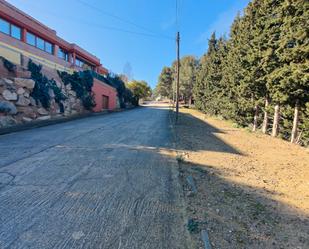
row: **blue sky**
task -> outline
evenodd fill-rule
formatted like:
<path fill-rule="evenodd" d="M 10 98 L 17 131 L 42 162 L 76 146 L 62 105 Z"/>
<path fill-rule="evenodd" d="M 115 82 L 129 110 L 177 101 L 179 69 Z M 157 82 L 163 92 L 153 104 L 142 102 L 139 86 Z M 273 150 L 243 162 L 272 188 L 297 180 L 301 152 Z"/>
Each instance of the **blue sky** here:
<path fill-rule="evenodd" d="M 53 0 L 7 0 L 12 4 L 34 17 L 48 26 L 56 30 L 58 35 L 66 40 L 77 44 L 100 58 L 103 65 L 115 73 L 122 73 L 129 70 L 135 79 L 147 81 L 153 88 L 156 84 L 158 77 L 163 66 L 170 65 L 175 58 L 175 41 L 169 38 L 174 38 L 176 30 L 175 0 Z M 214 30 L 218 34 L 228 34 L 229 28 L 235 16 L 248 4 L 249 0 L 179 0 L 179 27 L 181 34 L 181 56 L 190 54 L 199 57 L 207 50 L 207 39 Z M 147 34 L 160 34 L 154 37 Z M 142 33 L 148 35 L 139 35 L 134 33 Z M 133 33 L 118 31 L 125 30 Z M 93 5 L 95 8 L 88 7 Z"/>

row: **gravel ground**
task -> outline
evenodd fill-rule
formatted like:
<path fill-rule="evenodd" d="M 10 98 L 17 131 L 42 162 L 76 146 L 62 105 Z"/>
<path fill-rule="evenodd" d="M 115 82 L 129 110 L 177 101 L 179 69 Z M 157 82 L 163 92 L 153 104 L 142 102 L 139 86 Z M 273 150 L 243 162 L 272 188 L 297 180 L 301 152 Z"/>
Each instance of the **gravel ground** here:
<path fill-rule="evenodd" d="M 183 189 L 186 196 L 187 210 L 189 218 L 188 227 L 194 239 L 199 240 L 201 230 L 207 229 L 213 248 L 248 248 L 252 249 L 269 248 L 285 248 L 302 249 L 309 248 L 309 150 L 279 139 L 275 139 L 259 133 L 252 133 L 244 129 L 235 128 L 231 123 L 214 118 L 208 117 L 198 111 L 182 108 L 179 122 L 175 129 L 177 148 L 180 152 L 179 157 L 180 173 Z M 186 178 L 192 176 L 198 191 L 194 194 L 191 187 Z M 201 240 L 198 248 L 203 248 Z"/>

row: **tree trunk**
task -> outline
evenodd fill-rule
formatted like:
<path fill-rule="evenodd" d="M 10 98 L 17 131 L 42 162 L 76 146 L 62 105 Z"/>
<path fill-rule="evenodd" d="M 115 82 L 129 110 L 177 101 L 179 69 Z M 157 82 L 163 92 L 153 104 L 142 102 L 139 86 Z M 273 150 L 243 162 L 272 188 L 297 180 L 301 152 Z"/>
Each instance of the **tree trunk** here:
<path fill-rule="evenodd" d="M 298 100 L 295 105 L 294 114 L 293 126 L 292 130 L 291 139 L 291 143 L 294 143 L 296 141 L 298 130 L 299 114 L 299 105 Z"/>
<path fill-rule="evenodd" d="M 262 131 L 265 135 L 267 133 L 268 125 L 268 111 L 267 109 L 269 104 L 269 100 L 268 97 L 266 97 L 265 102 L 264 118 L 263 121 Z"/>
<path fill-rule="evenodd" d="M 279 104 L 276 104 L 275 109 L 274 118 L 272 130 L 272 135 L 273 137 L 277 137 L 278 136 L 279 128 L 280 111 L 280 107 Z"/>
<path fill-rule="evenodd" d="M 259 111 L 259 107 L 257 104 L 255 107 L 255 113 L 254 118 L 253 127 L 252 131 L 255 132 L 257 128 L 258 118 Z"/>

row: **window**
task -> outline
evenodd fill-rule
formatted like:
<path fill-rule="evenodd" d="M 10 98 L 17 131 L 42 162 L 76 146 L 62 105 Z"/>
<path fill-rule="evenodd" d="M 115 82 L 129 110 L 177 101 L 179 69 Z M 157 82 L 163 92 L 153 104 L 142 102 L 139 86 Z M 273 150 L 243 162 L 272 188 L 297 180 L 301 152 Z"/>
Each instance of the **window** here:
<path fill-rule="evenodd" d="M 10 35 L 10 23 L 9 23 L 4 20 L 0 18 L 0 31 L 6 34 Z"/>
<path fill-rule="evenodd" d="M 26 41 L 29 45 L 36 46 L 36 37 L 32 34 L 28 32 L 27 31 L 27 36 L 26 37 L 27 41 Z"/>
<path fill-rule="evenodd" d="M 41 38 L 38 37 L 31 33 L 27 32 L 26 38 L 27 40 L 27 44 L 34 46 L 48 53 L 53 54 L 53 44 L 50 43 L 46 41 Z"/>
<path fill-rule="evenodd" d="M 18 27 L 0 18 L 0 32 L 2 32 L 10 36 L 19 40 L 21 40 L 21 28 Z"/>
<path fill-rule="evenodd" d="M 14 25 L 11 25 L 11 36 L 19 40 L 21 40 L 21 28 L 18 27 Z"/>
<path fill-rule="evenodd" d="M 68 53 L 61 48 L 59 48 L 58 51 L 58 57 L 66 61 L 68 61 Z"/>
<path fill-rule="evenodd" d="M 84 62 L 81 60 L 77 58 L 76 57 L 75 64 L 76 66 L 83 67 Z"/>
<path fill-rule="evenodd" d="M 94 66 L 91 65 L 87 63 L 84 63 L 83 65 L 83 69 L 86 70 L 90 70 L 94 71 Z"/>
<path fill-rule="evenodd" d="M 84 69 L 85 70 L 94 70 L 94 66 L 93 66 L 81 59 L 77 58 L 76 57 L 75 64 L 75 65 Z"/>
<path fill-rule="evenodd" d="M 51 54 L 53 54 L 53 45 L 50 43 L 45 41 L 45 51 Z"/>
<path fill-rule="evenodd" d="M 44 40 L 38 37 L 36 37 L 36 47 L 42 50 L 44 50 Z"/>

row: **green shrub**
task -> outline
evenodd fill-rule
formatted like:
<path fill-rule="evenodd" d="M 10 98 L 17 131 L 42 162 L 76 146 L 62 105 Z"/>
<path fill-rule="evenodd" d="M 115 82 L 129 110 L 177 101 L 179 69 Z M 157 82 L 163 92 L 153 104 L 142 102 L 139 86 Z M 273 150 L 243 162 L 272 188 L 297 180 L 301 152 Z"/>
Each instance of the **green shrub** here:
<path fill-rule="evenodd" d="M 50 80 L 49 85 L 50 83 L 50 87 L 53 91 L 55 95 L 55 99 L 56 103 L 60 104 L 63 101 L 67 99 L 67 97 L 65 95 L 57 85 L 55 81 L 55 80 L 51 79 L 53 80 Z"/>
<path fill-rule="evenodd" d="M 92 94 L 93 80 L 93 76 L 92 76 L 90 71 L 79 72 L 75 72 L 72 74 L 70 74 L 66 72 L 62 72 L 58 71 L 58 74 L 66 86 L 67 85 L 71 85 L 72 90 L 76 92 L 76 94 L 77 98 L 81 99 L 84 107 L 88 110 L 92 110 L 92 108 L 96 105 L 94 99 L 93 92 Z"/>
<path fill-rule="evenodd" d="M 199 224 L 197 220 L 193 219 L 189 219 L 187 224 L 187 228 L 190 233 L 197 233 L 199 230 Z"/>
<path fill-rule="evenodd" d="M 35 86 L 31 94 L 31 98 L 32 96 L 36 101 L 38 105 L 38 101 L 41 101 L 40 102 L 44 108 L 49 108 L 51 99 L 49 92 L 52 89 L 55 95 L 55 100 L 59 105 L 64 99 L 65 101 L 66 97 L 62 92 L 61 89 L 57 86 L 55 81 L 54 79 L 50 80 L 45 76 L 41 73 L 42 66 L 36 64 L 31 61 L 33 60 L 29 60 L 28 65 L 28 69 L 31 73 L 31 77 L 35 82 Z"/>

